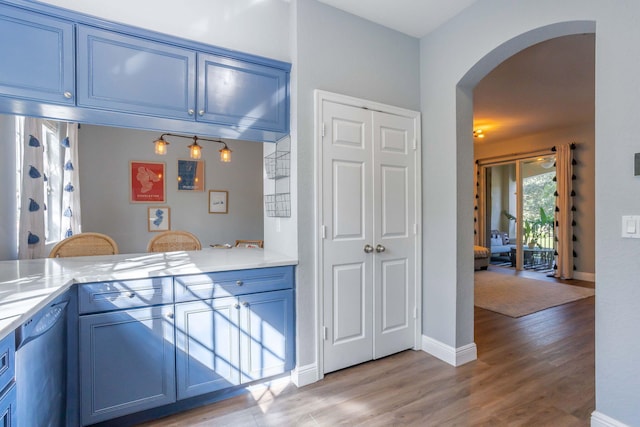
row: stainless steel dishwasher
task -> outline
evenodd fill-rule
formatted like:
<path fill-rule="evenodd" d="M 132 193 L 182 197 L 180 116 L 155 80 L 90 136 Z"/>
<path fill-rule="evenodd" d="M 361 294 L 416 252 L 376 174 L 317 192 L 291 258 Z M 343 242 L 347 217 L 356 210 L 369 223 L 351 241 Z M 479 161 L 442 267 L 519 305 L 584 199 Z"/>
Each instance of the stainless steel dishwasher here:
<path fill-rule="evenodd" d="M 69 303 L 69 294 L 67 293 L 56 299 L 27 321 L 16 331 L 16 365 L 17 419 L 20 426 L 45 427 L 67 426 L 67 307 Z"/>

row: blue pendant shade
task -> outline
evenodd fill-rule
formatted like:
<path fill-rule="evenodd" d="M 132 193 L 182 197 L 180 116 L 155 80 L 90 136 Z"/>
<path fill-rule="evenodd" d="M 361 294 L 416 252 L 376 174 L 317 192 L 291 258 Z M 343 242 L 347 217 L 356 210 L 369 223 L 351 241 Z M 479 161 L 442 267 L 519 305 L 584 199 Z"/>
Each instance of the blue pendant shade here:
<path fill-rule="evenodd" d="M 68 217 L 68 218 L 72 217 L 72 211 L 70 207 L 67 207 L 64 212 L 63 215 L 64 217 Z"/>
<path fill-rule="evenodd" d="M 74 169 L 73 164 L 70 159 L 65 163 L 64 168 L 64 170 L 67 171 L 73 171 Z"/>
<path fill-rule="evenodd" d="M 67 230 L 65 234 L 65 238 L 68 238 L 72 236 L 73 234 L 72 229 L 71 228 L 67 229 Z"/>
<path fill-rule="evenodd" d="M 70 148 L 70 142 L 69 137 L 65 137 L 61 142 L 61 144 L 63 147 Z"/>
<path fill-rule="evenodd" d="M 69 192 L 73 192 L 74 190 L 74 188 L 72 184 L 70 183 L 69 182 L 66 186 L 65 184 L 64 191 Z"/>

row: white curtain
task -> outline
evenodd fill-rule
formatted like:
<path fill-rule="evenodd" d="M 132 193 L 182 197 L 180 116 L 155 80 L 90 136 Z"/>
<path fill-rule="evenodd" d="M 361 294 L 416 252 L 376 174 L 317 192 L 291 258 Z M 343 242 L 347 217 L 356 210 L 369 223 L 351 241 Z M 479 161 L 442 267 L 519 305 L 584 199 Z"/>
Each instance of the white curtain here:
<path fill-rule="evenodd" d="M 62 196 L 61 204 L 60 231 L 59 240 L 66 238 L 81 232 L 80 194 L 79 180 L 78 159 L 78 125 L 74 123 L 69 123 L 61 127 L 61 134 L 64 130 L 64 137 L 60 138 L 61 144 L 64 149 L 63 163 Z"/>
<path fill-rule="evenodd" d="M 44 182 L 45 176 L 43 165 L 42 124 L 41 120 L 27 117 L 23 122 L 21 149 L 22 153 L 20 193 L 20 207 L 18 241 L 18 259 L 25 259 L 40 258 L 45 256 L 45 217 L 44 210 L 46 209 L 44 189 Z"/>
<path fill-rule="evenodd" d="M 573 192 L 572 188 L 573 172 L 573 167 L 572 144 L 563 144 L 556 147 L 556 171 L 557 187 L 556 210 L 555 216 L 556 220 L 557 258 L 556 256 L 555 277 L 566 279 L 571 279 L 573 276 L 573 237 Z"/>
<path fill-rule="evenodd" d="M 20 210 L 18 259 L 40 258 L 48 256 L 46 244 L 51 245 L 73 234 L 81 232 L 80 223 L 81 218 L 80 211 L 78 168 L 78 125 L 73 123 L 63 123 L 27 117 L 18 122 L 23 125 L 18 133 L 22 135 L 21 156 Z"/>

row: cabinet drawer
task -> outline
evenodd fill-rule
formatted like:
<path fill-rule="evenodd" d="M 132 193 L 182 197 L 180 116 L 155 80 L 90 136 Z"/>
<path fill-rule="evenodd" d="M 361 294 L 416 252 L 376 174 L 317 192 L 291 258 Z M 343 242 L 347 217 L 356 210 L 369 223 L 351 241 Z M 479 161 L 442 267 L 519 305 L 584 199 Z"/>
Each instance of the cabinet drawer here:
<path fill-rule="evenodd" d="M 261 292 L 293 288 L 293 266 L 242 270 L 175 277 L 176 284 L 175 295 L 175 301 L 180 302 L 247 294 Z"/>
<path fill-rule="evenodd" d="M 9 383 L 14 379 L 15 369 L 15 339 L 13 332 L 0 341 L 0 394 L 4 390 Z"/>
<path fill-rule="evenodd" d="M 108 311 L 128 308 L 149 306 L 169 303 L 173 303 L 173 277 L 162 277 L 145 279 L 124 281 L 112 281 L 79 285 L 79 314 Z"/>

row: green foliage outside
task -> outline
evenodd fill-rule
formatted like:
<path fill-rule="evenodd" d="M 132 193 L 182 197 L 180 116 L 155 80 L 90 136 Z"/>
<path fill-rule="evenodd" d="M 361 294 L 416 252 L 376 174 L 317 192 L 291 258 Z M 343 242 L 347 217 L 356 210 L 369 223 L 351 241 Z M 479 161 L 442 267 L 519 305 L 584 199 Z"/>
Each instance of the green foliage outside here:
<path fill-rule="evenodd" d="M 523 179 L 523 216 L 524 220 L 522 225 L 524 244 L 530 244 L 543 248 L 549 248 L 553 247 L 553 226 L 555 206 L 555 199 L 556 183 L 552 180 L 556 172 L 549 172 Z M 514 216 L 506 211 L 502 213 L 511 220 L 517 220 Z"/>

